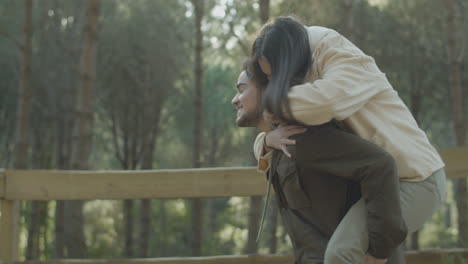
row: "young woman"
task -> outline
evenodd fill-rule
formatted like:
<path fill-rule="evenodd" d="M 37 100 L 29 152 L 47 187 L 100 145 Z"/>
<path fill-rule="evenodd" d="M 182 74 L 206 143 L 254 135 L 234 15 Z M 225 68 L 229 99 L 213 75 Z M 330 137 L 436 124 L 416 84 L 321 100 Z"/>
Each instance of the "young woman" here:
<path fill-rule="evenodd" d="M 281 126 L 269 133 L 260 133 L 255 143 L 256 156 L 259 157 L 259 170 L 265 170 L 269 165 L 269 153 L 272 148 L 283 150 L 287 155 L 285 146 L 296 142 L 287 139 L 287 127 L 284 123 L 298 123 L 306 125 L 317 125 L 328 122 L 332 119 L 342 120 L 359 136 L 380 146 L 393 156 L 397 165 L 400 182 L 400 201 L 403 217 L 410 233 L 419 229 L 441 206 L 445 193 L 445 180 L 444 165 L 440 157 L 384 75 L 377 67 L 373 58 L 364 54 L 361 50 L 335 31 L 321 27 L 306 27 L 290 17 L 281 17 L 261 29 L 253 45 L 252 57 L 254 74 L 256 81 L 267 85 L 263 100 L 263 106 L 273 120 L 281 120 Z M 348 212 L 332 236 L 325 255 L 325 263 L 363 263 L 367 258 L 367 263 L 384 263 L 391 251 L 390 247 L 375 247 L 374 244 L 385 244 L 385 237 L 373 237 L 369 229 L 369 210 L 366 206 L 367 201 L 361 199 Z M 304 83 L 295 76 L 304 76 L 309 81 Z M 390 211 L 387 219 L 380 219 L 384 222 L 392 220 Z"/>

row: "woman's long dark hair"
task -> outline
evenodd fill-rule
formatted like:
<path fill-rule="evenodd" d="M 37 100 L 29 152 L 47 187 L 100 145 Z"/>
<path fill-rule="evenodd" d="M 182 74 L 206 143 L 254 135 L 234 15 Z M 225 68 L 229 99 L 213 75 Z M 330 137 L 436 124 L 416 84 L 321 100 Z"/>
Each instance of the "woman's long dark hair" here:
<path fill-rule="evenodd" d="M 288 92 L 291 86 L 303 83 L 312 65 L 312 56 L 307 31 L 305 27 L 295 19 L 291 17 L 278 17 L 271 23 L 264 26 L 257 35 L 252 47 L 252 72 L 257 85 L 266 85 L 267 87 L 263 96 L 263 106 L 265 110 L 273 114 L 274 118 L 284 121 L 294 121 L 290 109 L 288 97 Z M 266 75 L 262 72 L 258 62 L 261 59 L 265 60 L 271 65 L 271 78 L 268 82 Z"/>

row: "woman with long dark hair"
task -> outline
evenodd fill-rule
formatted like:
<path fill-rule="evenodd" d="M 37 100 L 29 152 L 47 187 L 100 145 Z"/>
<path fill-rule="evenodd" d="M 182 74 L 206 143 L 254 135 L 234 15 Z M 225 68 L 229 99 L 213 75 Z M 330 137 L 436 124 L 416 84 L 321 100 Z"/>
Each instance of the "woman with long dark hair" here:
<path fill-rule="evenodd" d="M 284 136 L 288 124 L 319 125 L 334 119 L 342 121 L 357 135 L 378 145 L 391 154 L 396 161 L 400 182 L 399 193 L 402 215 L 410 233 L 418 230 L 440 207 L 445 195 L 445 180 L 444 163 L 385 76 L 378 68 L 373 58 L 367 55 L 336 31 L 321 27 L 306 27 L 290 17 L 279 17 L 260 31 L 252 47 L 253 70 L 256 83 L 266 85 L 263 101 L 263 106 L 273 122 L 279 124 L 278 128 L 268 133 L 260 133 L 255 143 L 255 153 L 259 160 L 259 170 L 267 170 L 272 148 L 282 150 L 288 156 L 286 145 L 295 143 Z M 379 230 L 379 226 L 369 226 L 369 211 L 364 198 L 351 208 L 334 233 L 329 243 L 325 256 L 325 263 L 384 263 L 395 245 L 389 244 L 385 237 L 374 237 L 371 229 Z M 387 219 L 380 219 L 383 226 L 386 221 L 392 221 L 392 215 L 389 211 Z M 387 245 L 386 248 L 373 246 L 374 244 Z"/>

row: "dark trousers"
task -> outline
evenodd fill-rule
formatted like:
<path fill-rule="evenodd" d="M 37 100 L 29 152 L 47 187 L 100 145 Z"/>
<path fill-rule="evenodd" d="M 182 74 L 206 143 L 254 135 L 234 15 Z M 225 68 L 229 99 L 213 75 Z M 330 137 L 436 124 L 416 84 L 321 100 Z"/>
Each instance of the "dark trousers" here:
<path fill-rule="evenodd" d="M 370 241 L 370 252 L 375 247 L 376 252 L 381 252 L 386 250 L 393 251 L 403 241 L 406 234 L 406 227 L 402 219 L 398 195 L 399 182 L 394 162 L 390 155 L 376 145 L 344 131 L 332 122 L 323 125 L 310 127 L 306 133 L 295 136 L 296 144 L 289 146 L 289 150 L 293 157 L 289 158 L 279 151 L 274 151 L 269 173 L 277 198 L 284 225 L 292 241 L 296 262 L 301 264 L 322 263 L 329 239 L 349 208 L 362 197 L 366 199 L 366 205 L 369 211 L 368 222 Z M 403 263 L 401 259 L 402 250 L 390 259 L 394 263 Z"/>

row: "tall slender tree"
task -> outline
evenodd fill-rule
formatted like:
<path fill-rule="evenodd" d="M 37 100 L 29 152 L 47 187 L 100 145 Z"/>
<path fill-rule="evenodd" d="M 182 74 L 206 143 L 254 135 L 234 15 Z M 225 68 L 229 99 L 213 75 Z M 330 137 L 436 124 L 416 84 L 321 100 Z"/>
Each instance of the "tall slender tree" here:
<path fill-rule="evenodd" d="M 344 27 L 344 33 L 343 31 L 344 36 L 345 36 L 352 41 L 356 40 L 355 39 L 355 16 L 354 11 L 356 4 L 358 0 L 344 0 L 343 3 L 344 14 L 343 19 L 344 20 L 342 23 Z"/>
<path fill-rule="evenodd" d="M 153 169 L 157 138 L 159 134 L 166 101 L 170 96 L 177 92 L 175 84 L 181 74 L 185 69 L 184 51 L 185 35 L 180 33 L 181 24 L 174 28 L 169 28 L 164 25 L 176 24 L 185 8 L 181 6 L 180 2 L 168 2 L 160 0 L 142 1 L 125 3 L 125 8 L 120 8 L 121 4 L 110 4 L 105 15 L 101 36 L 99 61 L 100 91 L 99 97 L 100 103 L 100 118 L 107 121 L 115 157 L 122 170 Z M 124 257 L 147 257 L 151 252 L 151 239 L 155 232 L 152 226 L 152 209 L 150 200 L 139 200 L 139 205 L 133 200 L 124 200 L 123 229 L 117 231 L 123 234 Z M 153 16 L 157 12 L 167 7 L 172 11 Z M 119 41 L 119 45 L 113 44 Z"/>
<path fill-rule="evenodd" d="M 86 170 L 90 169 L 90 155 L 91 155 L 94 120 L 95 96 L 96 68 L 97 43 L 98 39 L 99 0 L 87 0 L 85 9 L 86 13 L 86 19 L 83 31 L 83 46 L 81 51 L 81 55 L 79 68 L 80 82 L 78 93 L 78 97 L 76 117 L 75 140 L 73 145 L 72 162 L 72 169 L 82 170 Z M 84 234 L 83 201 L 67 201 L 69 221 L 68 230 L 68 238 L 66 243 L 68 256 L 74 258 L 81 258 L 86 257 L 87 253 L 86 243 Z"/>
<path fill-rule="evenodd" d="M 24 19 L 22 31 L 23 35 L 23 41 L 18 44 L 21 52 L 21 67 L 18 91 L 18 101 L 17 106 L 16 121 L 14 161 L 13 167 L 16 169 L 28 169 L 30 165 L 29 159 L 30 141 L 30 131 L 32 102 L 31 70 L 32 50 L 32 39 L 33 31 L 32 14 L 33 4 L 32 0 L 24 0 Z M 13 239 L 12 244 L 18 244 L 19 228 L 19 215 L 20 205 L 19 201 L 16 201 L 13 206 L 13 224 L 11 232 L 13 232 Z"/>
<path fill-rule="evenodd" d="M 449 70 L 449 83 L 451 99 L 451 111 L 453 118 L 452 120 L 455 134 L 456 146 L 464 146 L 466 141 L 466 130 L 464 102 L 462 76 L 464 61 L 464 53 L 465 47 L 461 46 L 464 44 L 463 38 L 466 38 L 463 27 L 460 4 L 457 0 L 444 0 L 447 12 L 447 55 Z M 459 242 L 462 247 L 468 245 L 468 188 L 466 179 L 454 180 L 454 190 L 458 212 L 458 220 Z"/>
<path fill-rule="evenodd" d="M 195 22 L 195 28 L 196 32 L 195 37 L 195 65 L 194 69 L 195 85 L 194 108 L 194 119 L 193 142 L 193 152 L 192 163 L 194 168 L 200 168 L 201 166 L 200 154 L 201 150 L 201 142 L 202 112 L 203 68 L 203 39 L 202 24 L 204 13 L 205 4 L 204 0 L 192 0 Z M 191 241 L 192 255 L 199 256 L 202 254 L 202 222 L 203 200 L 199 198 L 194 198 L 191 202 L 191 220 L 192 230 Z"/>
<path fill-rule="evenodd" d="M 27 169 L 29 162 L 30 134 L 29 136 L 30 126 L 30 120 L 32 103 L 31 68 L 32 46 L 32 36 L 33 32 L 32 17 L 32 9 L 33 5 L 32 0 L 25 0 L 24 5 L 25 11 L 23 29 L 23 34 L 24 40 L 20 47 L 22 56 L 21 71 L 18 94 L 16 133 L 15 155 L 14 162 L 14 168 L 19 169 Z"/>
<path fill-rule="evenodd" d="M 270 0 L 259 0 L 259 15 L 261 23 L 264 24 L 267 22 L 270 16 Z"/>

